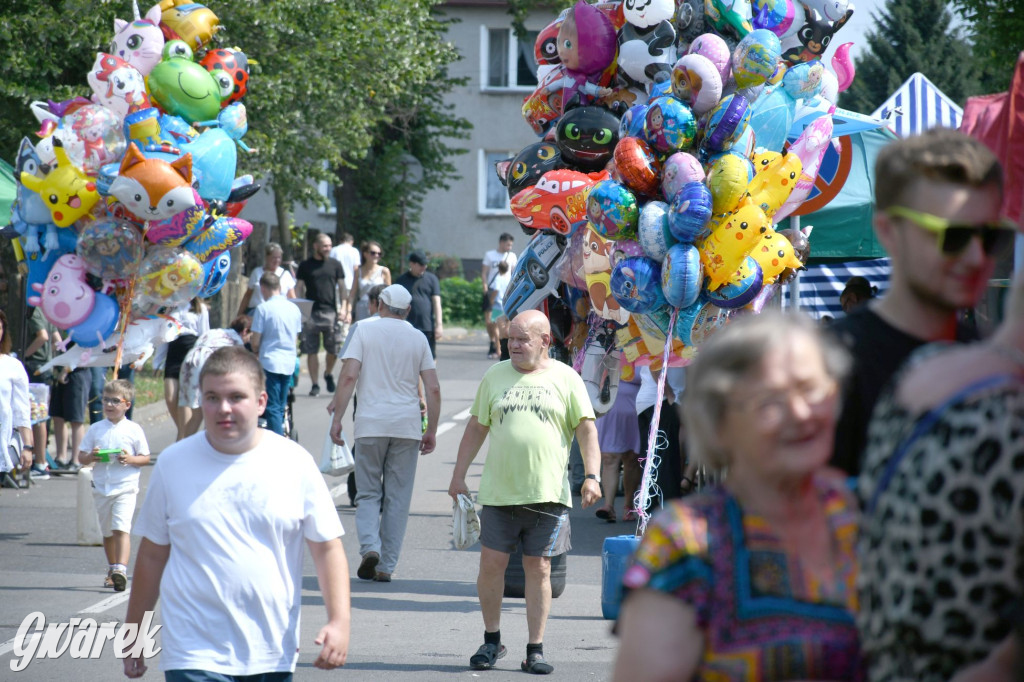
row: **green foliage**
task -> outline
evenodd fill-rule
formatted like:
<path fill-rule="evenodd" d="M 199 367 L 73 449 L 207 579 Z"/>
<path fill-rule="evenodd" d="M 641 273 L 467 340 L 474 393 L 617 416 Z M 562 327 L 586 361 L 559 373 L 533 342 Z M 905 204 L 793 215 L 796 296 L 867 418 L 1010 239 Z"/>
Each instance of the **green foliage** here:
<path fill-rule="evenodd" d="M 951 28 L 952 16 L 944 0 L 889 0 L 876 16 L 876 28 L 867 33 L 867 50 L 855 60 L 856 77 L 849 90 L 841 94 L 839 106 L 863 113 L 871 113 L 908 78 L 917 71 L 924 74 L 954 101 L 963 104 L 967 97 L 979 93 L 981 86 L 972 59 L 970 46 L 962 30 Z"/>
<path fill-rule="evenodd" d="M 481 303 L 482 299 L 482 283 L 479 277 L 472 281 L 468 281 L 461 277 L 449 277 L 441 281 L 441 294 L 443 317 L 446 325 L 471 326 L 479 326 L 482 321 Z"/>
<path fill-rule="evenodd" d="M 983 92 L 998 92 L 1007 90 L 1021 49 L 1024 48 L 1024 8 L 1019 0 L 951 0 L 950 4 L 960 10 L 970 27 L 975 63 L 981 70 Z"/>
<path fill-rule="evenodd" d="M 525 21 L 530 12 L 537 9 L 551 10 L 552 20 L 563 9 L 569 7 L 574 4 L 575 0 L 508 0 L 507 5 L 507 12 L 512 18 L 512 28 L 519 39 L 525 39 L 527 32 Z"/>

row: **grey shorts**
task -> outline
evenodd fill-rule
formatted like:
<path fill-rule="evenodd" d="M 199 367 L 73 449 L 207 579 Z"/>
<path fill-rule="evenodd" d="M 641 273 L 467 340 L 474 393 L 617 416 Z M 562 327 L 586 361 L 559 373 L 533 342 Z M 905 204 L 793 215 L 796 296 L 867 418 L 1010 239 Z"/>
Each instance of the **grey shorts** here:
<path fill-rule="evenodd" d="M 509 554 L 514 552 L 518 543 L 522 540 L 523 556 L 554 556 L 571 550 L 569 508 L 557 503 L 538 503 L 527 505 L 499 506 L 483 506 L 480 514 L 481 532 L 481 544 L 490 549 Z"/>
<path fill-rule="evenodd" d="M 337 355 L 340 351 L 342 339 L 341 326 L 335 311 L 316 311 L 311 313 L 310 319 L 304 323 L 301 335 L 300 350 L 303 354 L 315 354 L 320 350 L 321 337 L 323 341 L 323 347 L 329 355 Z"/>

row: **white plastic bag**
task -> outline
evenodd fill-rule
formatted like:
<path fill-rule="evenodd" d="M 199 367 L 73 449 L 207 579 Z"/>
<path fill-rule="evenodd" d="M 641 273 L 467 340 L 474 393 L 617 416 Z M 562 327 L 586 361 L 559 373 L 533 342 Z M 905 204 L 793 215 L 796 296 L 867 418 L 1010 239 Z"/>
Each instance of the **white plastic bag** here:
<path fill-rule="evenodd" d="M 467 495 L 459 494 L 457 500 L 453 502 L 453 542 L 456 549 L 460 550 L 467 549 L 478 541 L 480 537 L 480 522 L 473 502 Z"/>
<path fill-rule="evenodd" d="M 347 475 L 353 471 L 355 467 L 353 455 L 348 445 L 348 441 L 342 431 L 342 438 L 346 444 L 339 446 L 333 442 L 329 430 L 325 437 L 319 464 L 319 470 L 323 473 L 333 476 L 342 476 Z"/>

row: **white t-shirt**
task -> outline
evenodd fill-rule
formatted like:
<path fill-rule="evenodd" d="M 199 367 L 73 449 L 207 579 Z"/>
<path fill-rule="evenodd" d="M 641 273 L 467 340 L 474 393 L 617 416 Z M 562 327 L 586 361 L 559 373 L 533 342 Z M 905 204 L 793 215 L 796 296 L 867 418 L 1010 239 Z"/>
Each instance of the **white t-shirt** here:
<path fill-rule="evenodd" d="M 493 279 L 498 275 L 496 265 L 503 260 L 507 262 L 509 266 L 509 276 L 517 265 L 518 258 L 515 252 L 511 250 L 507 252 L 503 253 L 496 250 L 487 251 L 482 262 L 482 267 L 489 267 L 489 271 L 487 277 L 488 281 L 486 283 L 489 289 L 491 288 Z"/>
<path fill-rule="evenodd" d="M 350 330 L 350 340 L 342 360 L 355 359 L 362 363 L 356 388 L 359 404 L 355 420 L 355 438 L 374 437 L 388 437 L 420 440 L 422 436 L 422 425 L 419 407 L 418 388 L 420 372 L 436 368 L 426 337 L 403 319 L 378 317 L 361 320 L 357 328 Z"/>
<path fill-rule="evenodd" d="M 351 244 L 340 244 L 331 249 L 330 256 L 339 262 L 343 268 L 345 281 L 346 285 L 355 282 L 355 271 L 361 264 L 361 258 L 359 250 Z"/>
<path fill-rule="evenodd" d="M 641 386 L 636 396 L 636 411 L 638 415 L 648 408 L 655 405 L 657 394 L 657 383 L 654 379 L 649 367 L 643 365 L 640 369 Z M 685 386 L 685 367 L 671 367 L 667 369 L 666 384 L 666 391 L 670 386 L 675 395 L 677 403 L 681 399 Z"/>
<path fill-rule="evenodd" d="M 171 549 L 160 585 L 162 628 L 161 670 L 202 669 L 226 675 L 251 675 L 260 673 L 293 671 L 298 657 L 304 541 L 324 542 L 344 535 L 333 500 L 312 456 L 296 443 L 265 430 L 256 448 L 240 455 L 225 455 L 213 449 L 202 431 L 165 449 L 155 466 L 134 532 Z"/>
<path fill-rule="evenodd" d="M 252 332 L 261 334 L 259 352 L 260 362 L 266 371 L 278 374 L 290 375 L 294 373 L 297 352 L 296 339 L 302 328 L 302 317 L 300 307 L 280 294 L 260 304 L 255 311 L 251 327 Z"/>
<path fill-rule="evenodd" d="M 505 293 L 511 280 L 511 270 L 510 270 L 504 274 L 498 274 L 493 280 L 493 281 L 489 289 L 497 292 L 493 303 L 493 307 L 498 308 L 502 307 Z"/>
<path fill-rule="evenodd" d="M 255 268 L 250 276 L 249 285 L 253 292 L 249 302 L 249 307 L 254 308 L 264 301 L 259 284 L 260 279 L 265 271 L 261 265 Z M 289 271 L 282 267 L 278 267 L 275 273 L 280 279 L 280 291 L 285 296 L 294 289 L 296 284 L 295 280 Z"/>
<path fill-rule="evenodd" d="M 91 425 L 82 440 L 79 451 L 90 453 L 93 448 L 125 450 L 132 455 L 149 455 L 150 451 L 144 431 L 140 425 L 125 418 L 114 424 L 106 418 Z M 110 463 L 98 462 L 93 467 L 93 485 L 96 491 L 106 496 L 138 492 L 141 469 L 135 466 L 120 464 L 112 454 Z"/>

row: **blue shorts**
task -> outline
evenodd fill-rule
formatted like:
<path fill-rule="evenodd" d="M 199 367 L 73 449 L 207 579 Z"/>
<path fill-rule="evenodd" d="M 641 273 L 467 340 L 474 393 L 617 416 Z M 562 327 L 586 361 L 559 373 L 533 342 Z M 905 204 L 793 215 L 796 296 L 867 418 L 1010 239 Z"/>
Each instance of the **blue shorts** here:
<path fill-rule="evenodd" d="M 522 541 L 523 555 L 549 557 L 564 553 L 571 549 L 570 534 L 569 507 L 556 503 L 538 503 L 526 505 L 498 506 L 483 506 L 480 515 L 481 533 L 480 544 L 490 549 L 508 554 L 514 553 L 518 544 Z"/>

